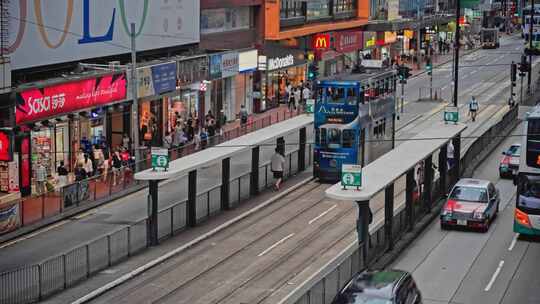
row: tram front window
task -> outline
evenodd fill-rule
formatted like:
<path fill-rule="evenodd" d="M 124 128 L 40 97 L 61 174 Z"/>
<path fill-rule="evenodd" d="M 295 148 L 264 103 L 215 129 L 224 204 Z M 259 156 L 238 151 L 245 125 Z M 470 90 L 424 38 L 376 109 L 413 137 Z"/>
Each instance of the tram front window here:
<path fill-rule="evenodd" d="M 339 129 L 328 129 L 327 133 L 328 135 L 328 147 L 331 148 L 340 148 L 341 146 L 341 133 Z"/>
<path fill-rule="evenodd" d="M 342 147 L 345 148 L 352 148 L 354 144 L 355 140 L 355 134 L 354 130 L 343 130 L 343 135 L 342 133 L 343 138 L 343 142 Z"/>

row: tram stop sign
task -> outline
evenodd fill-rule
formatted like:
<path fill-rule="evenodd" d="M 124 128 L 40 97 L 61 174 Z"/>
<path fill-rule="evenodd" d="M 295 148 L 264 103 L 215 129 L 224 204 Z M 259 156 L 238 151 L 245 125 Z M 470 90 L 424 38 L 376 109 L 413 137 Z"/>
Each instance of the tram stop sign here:
<path fill-rule="evenodd" d="M 314 113 L 314 108 L 315 100 L 313 99 L 307 99 L 306 102 L 306 113 Z"/>
<path fill-rule="evenodd" d="M 168 169 L 169 165 L 169 160 L 168 149 L 164 148 L 152 147 L 151 150 L 151 159 L 152 167 L 154 171 L 161 170 L 159 171 L 163 170 L 165 171 Z"/>
<path fill-rule="evenodd" d="M 351 165 L 343 164 L 342 167 L 341 180 L 341 184 L 344 189 L 346 189 L 346 187 L 355 187 L 360 188 L 362 185 L 362 166 L 358 165 Z"/>
<path fill-rule="evenodd" d="M 445 123 L 451 122 L 456 123 L 459 121 L 459 111 L 457 107 L 452 107 L 448 106 L 450 107 L 446 107 L 444 111 L 444 119 Z"/>

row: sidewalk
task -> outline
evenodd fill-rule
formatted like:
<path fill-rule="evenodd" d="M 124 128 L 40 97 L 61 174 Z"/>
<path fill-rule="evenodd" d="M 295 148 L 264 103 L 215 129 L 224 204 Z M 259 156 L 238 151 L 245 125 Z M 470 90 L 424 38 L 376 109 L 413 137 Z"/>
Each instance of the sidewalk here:
<path fill-rule="evenodd" d="M 85 181 L 73 183 L 51 192 L 19 199 L 6 205 L 13 211 L 10 221 L 18 223 L 18 228 L 9 232 L 0 231 L 0 243 L 8 241 L 53 223 L 115 200 L 140 190 L 146 186 L 133 180 L 134 165 L 124 168 L 115 186 L 112 182 L 112 172 L 109 172 L 107 178 L 100 176 L 93 177 Z M 286 106 L 281 106 L 262 113 L 250 115 L 248 123 L 245 127 L 241 127 L 238 119 L 225 125 L 223 135 L 217 135 L 209 140 L 207 148 L 213 146 L 291 118 L 301 113 L 296 111 L 289 112 Z M 192 143 L 185 146 L 171 150 L 170 157 L 172 161 L 199 151 L 202 148 Z M 146 159 L 140 163 L 141 171 L 151 166 L 150 154 Z"/>

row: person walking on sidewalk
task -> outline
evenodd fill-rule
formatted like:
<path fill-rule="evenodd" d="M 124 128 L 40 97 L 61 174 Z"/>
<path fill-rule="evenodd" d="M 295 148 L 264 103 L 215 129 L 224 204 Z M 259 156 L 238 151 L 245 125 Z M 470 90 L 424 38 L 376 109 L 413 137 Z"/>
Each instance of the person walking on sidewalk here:
<path fill-rule="evenodd" d="M 294 108 L 295 112 L 297 110 L 297 106 L 299 106 L 301 101 L 301 96 L 302 96 L 301 92 L 301 88 L 300 87 L 296 87 L 293 94 L 294 100 Z"/>
<path fill-rule="evenodd" d="M 479 105 L 477 101 L 474 96 L 472 96 L 470 101 L 469 102 L 469 115 L 471 116 L 472 120 L 474 123 L 477 115 L 478 108 L 479 110 Z"/>
<path fill-rule="evenodd" d="M 240 124 L 243 130 L 246 126 L 248 121 L 248 112 L 244 105 L 241 105 L 241 108 L 239 114 L 240 120 Z"/>
<path fill-rule="evenodd" d="M 273 173 L 274 179 L 276 180 L 274 185 L 274 189 L 279 192 L 280 187 L 283 177 L 283 171 L 285 160 L 283 156 L 280 153 L 278 148 L 276 148 L 274 153 L 271 158 L 271 170 Z"/>
<path fill-rule="evenodd" d="M 64 161 L 60 161 L 60 164 L 57 169 L 58 181 L 58 189 L 60 189 L 67 185 L 68 179 L 68 172 L 66 168 L 65 169 Z"/>

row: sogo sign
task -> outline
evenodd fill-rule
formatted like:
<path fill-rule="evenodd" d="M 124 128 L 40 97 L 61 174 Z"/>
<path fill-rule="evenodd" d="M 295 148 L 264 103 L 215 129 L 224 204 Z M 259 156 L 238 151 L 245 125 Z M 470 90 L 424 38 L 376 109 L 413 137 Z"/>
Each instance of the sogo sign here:
<path fill-rule="evenodd" d="M 141 51 L 199 42 L 199 1 L 187 0 L 163 1 L 137 0 L 123 0 L 11 0 L 8 5 L 10 45 L 3 50 L 10 55 L 13 69 L 18 69 L 30 67 L 126 53 L 130 52 L 130 22 L 136 22 L 137 48 Z M 124 29 L 117 30 L 119 23 Z"/>
<path fill-rule="evenodd" d="M 43 119 L 75 111 L 98 106 L 102 106 L 115 101 L 120 101 L 126 98 L 126 79 L 124 74 L 118 74 L 83 80 L 41 88 L 30 89 L 17 94 L 16 118 L 16 124 Z"/>

